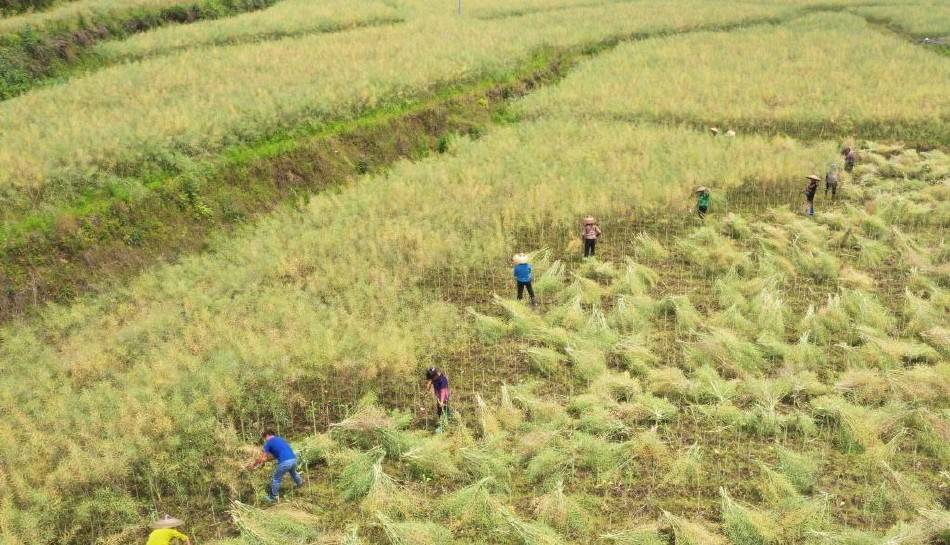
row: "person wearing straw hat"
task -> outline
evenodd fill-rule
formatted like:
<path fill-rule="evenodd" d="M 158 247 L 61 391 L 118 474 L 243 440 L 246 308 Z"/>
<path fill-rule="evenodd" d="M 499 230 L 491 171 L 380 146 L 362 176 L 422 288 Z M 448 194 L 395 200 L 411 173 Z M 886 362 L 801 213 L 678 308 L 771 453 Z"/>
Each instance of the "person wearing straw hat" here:
<path fill-rule="evenodd" d="M 701 219 L 704 218 L 709 209 L 710 203 L 710 192 L 708 188 L 704 186 L 699 186 L 695 192 L 698 195 L 697 200 L 697 211 Z"/>
<path fill-rule="evenodd" d="M 188 545 L 191 543 L 190 538 L 185 534 L 175 529 L 184 524 L 182 520 L 166 515 L 151 525 L 153 529 L 149 536 L 146 545 L 170 545 L 176 541 Z"/>
<path fill-rule="evenodd" d="M 532 307 L 537 304 L 532 284 L 533 278 L 533 270 L 527 255 L 523 253 L 518 253 L 513 258 L 514 265 L 513 274 L 517 283 L 517 300 L 523 299 L 524 290 L 527 290 Z"/>
<path fill-rule="evenodd" d="M 809 182 L 804 192 L 805 194 L 807 211 L 807 215 L 814 216 L 814 200 L 818 187 L 820 179 L 817 175 L 812 174 L 806 177 L 810 181 Z"/>
<path fill-rule="evenodd" d="M 273 431 L 267 430 L 261 436 L 263 447 L 261 454 L 247 469 L 252 470 L 262 466 L 267 460 L 273 459 L 277 462 L 268 498 L 272 502 L 278 501 L 283 477 L 289 473 L 297 488 L 303 487 L 304 482 L 297 470 L 297 456 L 288 442 L 282 437 L 276 435 Z"/>
<path fill-rule="evenodd" d="M 594 257 L 595 253 L 595 248 L 598 238 L 602 233 L 594 217 L 590 215 L 584 218 L 582 238 L 584 245 L 584 257 Z"/>
<path fill-rule="evenodd" d="M 832 163 L 830 168 L 827 172 L 825 178 L 825 195 L 827 196 L 829 189 L 831 192 L 832 198 L 836 198 L 836 195 L 839 182 L 838 165 L 837 163 Z"/>

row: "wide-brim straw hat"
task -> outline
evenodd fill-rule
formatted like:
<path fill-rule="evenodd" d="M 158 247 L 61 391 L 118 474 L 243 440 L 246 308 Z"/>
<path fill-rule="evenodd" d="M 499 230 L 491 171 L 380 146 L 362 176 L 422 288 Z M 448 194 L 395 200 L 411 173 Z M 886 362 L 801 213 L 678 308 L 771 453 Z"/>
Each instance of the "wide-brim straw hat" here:
<path fill-rule="evenodd" d="M 184 524 L 182 520 L 167 515 L 161 519 L 155 522 L 151 525 L 153 529 L 164 529 L 175 528 L 180 526 Z"/>
<path fill-rule="evenodd" d="M 820 181 L 820 179 L 817 175 L 811 174 L 813 175 L 808 175 L 806 178 L 813 181 Z"/>
<path fill-rule="evenodd" d="M 719 133 L 721 131 L 716 127 L 711 127 L 710 126 L 709 131 L 715 134 Z"/>
<path fill-rule="evenodd" d="M 512 259 L 514 263 L 519 264 L 523 264 L 528 263 L 529 259 L 527 255 L 522 253 L 514 255 Z"/>
<path fill-rule="evenodd" d="M 592 216 L 586 216 L 584 219 L 584 223 L 585 225 L 592 224 L 596 223 L 596 219 Z"/>
<path fill-rule="evenodd" d="M 702 193 L 708 191 L 708 188 L 705 186 L 700 186 L 696 188 L 695 192 L 698 193 Z"/>

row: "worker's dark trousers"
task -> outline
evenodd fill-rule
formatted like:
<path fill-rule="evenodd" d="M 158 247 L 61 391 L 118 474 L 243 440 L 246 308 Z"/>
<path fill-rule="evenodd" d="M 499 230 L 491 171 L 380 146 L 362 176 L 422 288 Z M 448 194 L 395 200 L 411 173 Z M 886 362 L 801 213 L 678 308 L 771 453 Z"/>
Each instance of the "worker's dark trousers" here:
<path fill-rule="evenodd" d="M 706 215 L 708 211 L 708 207 L 707 206 L 699 205 L 697 208 L 698 214 L 700 218 L 704 218 Z"/>
<path fill-rule="evenodd" d="M 532 301 L 536 298 L 532 286 L 532 282 L 525 282 L 517 281 L 517 299 L 521 300 L 525 289 L 527 290 L 528 294 Z"/>
<path fill-rule="evenodd" d="M 584 257 L 593 257 L 595 254 L 595 248 L 597 240 L 595 239 L 588 239 L 584 238 Z"/>
<path fill-rule="evenodd" d="M 830 189 L 832 197 L 836 197 L 837 188 L 837 184 L 827 184 L 825 190 L 825 194 L 826 196 Z"/>

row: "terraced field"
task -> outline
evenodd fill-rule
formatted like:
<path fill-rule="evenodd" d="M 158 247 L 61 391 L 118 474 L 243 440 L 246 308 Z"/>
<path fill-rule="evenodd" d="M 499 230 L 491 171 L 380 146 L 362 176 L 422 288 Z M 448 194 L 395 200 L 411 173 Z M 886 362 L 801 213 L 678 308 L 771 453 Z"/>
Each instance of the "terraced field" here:
<path fill-rule="evenodd" d="M 163 512 L 184 518 L 196 542 L 224 544 L 857 544 L 935 544 L 950 541 L 950 294 L 946 237 L 950 226 L 950 60 L 916 37 L 940 29 L 940 7 L 918 2 L 467 2 L 461 8 L 416 1 L 280 2 L 250 14 L 239 6 L 153 30 L 105 34 L 58 68 L 55 82 L 38 73 L 0 106 L 0 189 L 3 249 L 0 264 L 0 543 L 145 543 L 148 523 Z M 265 426 L 292 439 L 309 485 L 268 506 L 264 494 L 267 475 L 243 471 Z M 846 144 L 858 149 L 858 165 L 834 198 L 819 192 L 815 218 L 801 213 L 806 174 L 825 172 Z M 452 381 L 454 417 L 439 427 L 419 377 L 432 364 L 444 368 Z M 510 255 L 524 251 L 533 257 L 539 306 L 514 301 Z M 580 259 L 579 219 L 596 214 L 604 231 L 596 259 Z M 57 21 L 94 4 L 81 0 L 0 21 Z M 712 188 L 712 212 L 703 220 L 693 212 L 698 185 Z"/>

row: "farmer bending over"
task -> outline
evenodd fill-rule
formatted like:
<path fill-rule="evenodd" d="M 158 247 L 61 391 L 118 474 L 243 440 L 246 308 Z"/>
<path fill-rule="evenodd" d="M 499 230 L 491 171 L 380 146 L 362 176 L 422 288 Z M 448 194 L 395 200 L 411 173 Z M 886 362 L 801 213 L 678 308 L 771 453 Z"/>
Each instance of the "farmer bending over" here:
<path fill-rule="evenodd" d="M 598 238 L 602 233 L 594 217 L 592 216 L 586 216 L 584 220 L 583 232 L 582 236 L 584 244 L 584 257 L 594 257 L 595 253 L 595 248 Z"/>
<path fill-rule="evenodd" d="M 263 433 L 261 437 L 263 444 L 262 454 L 247 468 L 251 470 L 261 467 L 269 459 L 274 459 L 277 463 L 268 499 L 273 502 L 278 501 L 282 480 L 285 474 L 289 473 L 297 488 L 303 487 L 304 482 L 297 470 L 297 457 L 290 445 L 285 439 L 268 430 Z"/>
<path fill-rule="evenodd" d="M 428 384 L 435 399 L 437 404 L 437 415 L 440 419 L 444 415 L 449 416 L 449 408 L 448 404 L 451 392 L 448 379 L 444 372 L 440 369 L 431 366 L 426 373 Z"/>
<path fill-rule="evenodd" d="M 174 542 L 178 542 L 190 545 L 191 541 L 187 535 L 174 529 L 184 524 L 182 520 L 166 515 L 162 518 L 152 524 L 153 531 L 150 534 L 147 541 L 147 545 L 170 545 Z"/>
<path fill-rule="evenodd" d="M 844 156 L 845 166 L 845 171 L 851 174 L 856 164 L 856 154 L 854 150 L 850 147 L 845 147 L 842 151 L 842 155 Z"/>
<path fill-rule="evenodd" d="M 701 186 L 696 189 L 696 194 L 698 195 L 697 202 L 697 210 L 700 218 L 704 218 L 710 206 L 710 190 L 704 186 Z"/>
<path fill-rule="evenodd" d="M 830 169 L 826 174 L 825 179 L 825 195 L 827 196 L 829 189 L 833 198 L 835 199 L 839 181 L 838 164 L 833 162 Z"/>
<path fill-rule="evenodd" d="M 813 174 L 808 176 L 807 178 L 809 182 L 804 192 L 806 200 L 807 214 L 810 216 L 814 216 L 814 200 L 820 180 L 818 176 Z"/>
<path fill-rule="evenodd" d="M 532 305 L 536 305 L 536 300 L 532 285 L 533 275 L 533 269 L 526 254 L 521 253 L 512 257 L 515 264 L 513 271 L 514 276 L 517 282 L 517 299 L 522 300 L 525 288 L 529 294 L 530 300 Z"/>

